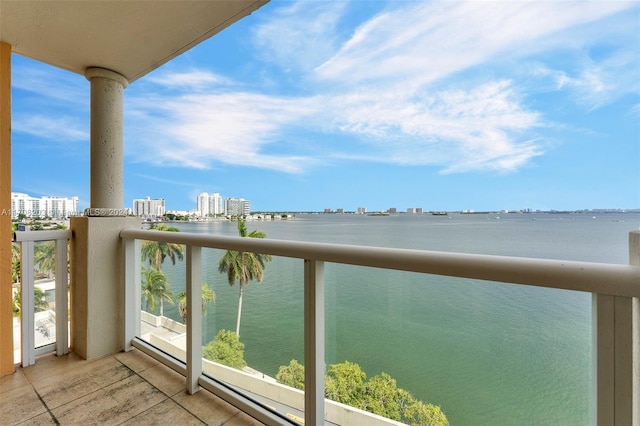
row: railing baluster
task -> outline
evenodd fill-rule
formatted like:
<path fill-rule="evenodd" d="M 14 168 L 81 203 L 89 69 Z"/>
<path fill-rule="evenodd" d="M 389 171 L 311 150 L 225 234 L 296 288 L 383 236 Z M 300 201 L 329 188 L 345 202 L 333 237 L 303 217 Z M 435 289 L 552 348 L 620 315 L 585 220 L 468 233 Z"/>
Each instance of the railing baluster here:
<path fill-rule="evenodd" d="M 140 335 L 140 324 L 141 282 L 141 245 L 140 240 L 134 239 L 124 239 L 123 244 L 125 256 L 125 307 L 125 336 L 124 347 L 125 351 L 133 350 L 132 341 L 135 337 Z"/>
<path fill-rule="evenodd" d="M 67 243 L 67 239 L 55 239 L 56 255 L 55 278 L 55 304 L 56 326 L 56 353 L 58 357 L 68 353 L 69 344 L 68 309 L 68 270 L 67 266 L 68 262 Z"/>
<path fill-rule="evenodd" d="M 324 425 L 324 361 L 325 354 L 324 343 L 324 262 L 313 260 L 304 260 L 304 322 L 305 398 L 305 425 L 312 426 Z"/>
<path fill-rule="evenodd" d="M 21 361 L 23 367 L 35 364 L 35 329 L 34 306 L 34 241 L 21 241 L 21 248 L 21 331 L 22 335 L 21 344 Z"/>
<path fill-rule="evenodd" d="M 190 246 L 186 246 L 186 281 L 187 315 L 186 321 L 187 327 L 187 346 L 186 350 L 187 378 L 187 393 L 193 394 L 199 391 L 200 387 L 198 381 L 202 373 L 202 299 L 201 258 L 202 247 Z"/>

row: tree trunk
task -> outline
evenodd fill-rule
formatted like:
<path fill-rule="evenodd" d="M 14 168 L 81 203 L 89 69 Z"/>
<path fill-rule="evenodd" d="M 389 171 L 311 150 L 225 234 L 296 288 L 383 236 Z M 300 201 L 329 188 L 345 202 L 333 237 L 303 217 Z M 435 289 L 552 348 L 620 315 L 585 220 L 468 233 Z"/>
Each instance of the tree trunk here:
<path fill-rule="evenodd" d="M 242 308 L 243 290 L 244 284 L 241 282 L 239 286 L 239 296 L 238 313 L 237 317 L 236 334 L 238 338 L 240 337 L 239 333 L 240 327 L 241 314 Z"/>
<path fill-rule="evenodd" d="M 163 307 L 163 300 L 161 296 L 160 301 L 160 311 L 159 313 L 161 317 L 164 316 Z"/>

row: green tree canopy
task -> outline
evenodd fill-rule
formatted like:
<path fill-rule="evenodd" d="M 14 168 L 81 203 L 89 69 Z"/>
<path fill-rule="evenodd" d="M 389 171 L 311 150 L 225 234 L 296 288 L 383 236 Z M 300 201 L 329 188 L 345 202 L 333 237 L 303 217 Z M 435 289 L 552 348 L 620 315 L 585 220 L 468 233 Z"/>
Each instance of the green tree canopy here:
<path fill-rule="evenodd" d="M 367 380 L 365 373 L 358 364 L 346 361 L 341 363 L 330 365 L 325 376 L 325 397 L 332 400 L 379 415 L 415 426 L 448 426 L 448 419 L 439 406 L 425 403 L 414 398 L 408 391 L 397 387 L 396 380 L 384 372 Z M 304 367 L 293 359 L 288 366 L 281 366 L 276 376 L 276 381 L 304 391 Z"/>
<path fill-rule="evenodd" d="M 240 342 L 239 338 L 234 332 L 222 329 L 218 332 L 213 341 L 209 342 L 203 349 L 202 356 L 207 359 L 234 368 L 241 369 L 247 365 L 244 359 L 244 344 Z"/>
<path fill-rule="evenodd" d="M 202 283 L 201 289 L 202 295 L 202 314 L 203 316 L 207 314 L 207 306 L 209 302 L 215 302 L 216 297 L 215 293 L 211 288 L 208 283 Z M 176 301 L 178 301 L 178 310 L 181 317 L 182 317 L 183 323 L 186 323 L 187 310 L 187 306 L 186 291 L 180 291 L 176 296 Z"/>
<path fill-rule="evenodd" d="M 239 284 L 239 294 L 238 311 L 236 329 L 236 333 L 239 337 L 240 324 L 242 308 L 243 292 L 244 288 L 251 281 L 255 279 L 259 282 L 263 280 L 265 263 L 271 261 L 270 255 L 247 252 L 241 252 L 228 250 L 219 261 L 219 273 L 227 273 L 228 282 L 232 287 L 238 280 Z M 266 233 L 257 229 L 248 234 L 245 222 L 239 219 L 238 224 L 239 237 L 260 238 L 266 238 Z"/>
<path fill-rule="evenodd" d="M 304 366 L 297 361 L 298 360 L 293 359 L 288 366 L 281 366 L 278 371 L 276 375 L 276 379 L 278 382 L 297 389 L 304 390 L 305 383 L 304 382 Z"/>

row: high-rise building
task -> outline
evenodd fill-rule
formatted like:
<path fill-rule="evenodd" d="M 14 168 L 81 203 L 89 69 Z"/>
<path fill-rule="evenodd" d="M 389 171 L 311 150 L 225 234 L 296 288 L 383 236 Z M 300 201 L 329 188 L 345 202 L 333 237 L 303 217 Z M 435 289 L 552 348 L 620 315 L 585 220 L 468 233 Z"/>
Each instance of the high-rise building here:
<path fill-rule="evenodd" d="M 55 196 L 44 196 L 40 198 L 33 197 L 27 194 L 21 193 L 15 193 L 11 192 L 11 215 L 15 220 L 20 214 L 28 218 L 45 218 L 62 219 L 78 214 L 78 207 L 79 197 L 66 198 Z"/>
<path fill-rule="evenodd" d="M 250 201 L 242 198 L 225 198 L 225 214 L 231 216 L 235 216 L 250 215 Z"/>
<path fill-rule="evenodd" d="M 214 193 L 209 196 L 209 214 L 214 215 L 224 214 L 224 201 L 219 193 Z"/>
<path fill-rule="evenodd" d="M 365 207 L 358 207 L 357 209 L 357 213 L 360 214 L 366 214 L 367 212 L 367 208 Z"/>
<path fill-rule="evenodd" d="M 163 198 L 153 199 L 147 197 L 144 199 L 133 199 L 133 214 L 137 216 L 148 218 L 153 218 L 160 217 L 165 215 L 165 201 Z"/>
<path fill-rule="evenodd" d="M 201 192 L 197 197 L 197 208 L 198 216 L 202 217 L 206 217 L 210 214 L 209 205 L 209 194 L 206 192 Z"/>

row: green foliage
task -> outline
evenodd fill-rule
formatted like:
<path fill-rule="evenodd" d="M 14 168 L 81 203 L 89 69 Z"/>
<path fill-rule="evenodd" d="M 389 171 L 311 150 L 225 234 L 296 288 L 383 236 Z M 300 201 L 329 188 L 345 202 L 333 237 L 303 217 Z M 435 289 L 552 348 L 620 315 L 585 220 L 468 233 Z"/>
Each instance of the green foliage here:
<path fill-rule="evenodd" d="M 366 378 L 366 374 L 358 364 L 347 361 L 331 365 L 328 369 L 325 381 L 325 396 L 332 400 L 360 408 L 361 404 L 361 398 L 364 393 L 364 385 Z"/>
<path fill-rule="evenodd" d="M 367 380 L 365 373 L 358 364 L 346 361 L 342 363 L 330 365 L 325 376 L 325 397 L 334 401 L 345 404 L 394 420 L 410 424 L 412 426 L 448 426 L 449 422 L 446 416 L 438 406 L 417 400 L 407 391 L 397 387 L 396 380 L 384 372 Z M 304 390 L 304 367 L 293 359 L 288 366 L 281 366 L 276 376 L 277 382 L 299 389 Z"/>
<path fill-rule="evenodd" d="M 38 287 L 34 287 L 34 312 L 41 312 L 49 309 L 49 305 L 46 300 L 46 296 L 45 291 Z M 19 285 L 17 290 L 14 294 L 12 302 L 13 317 L 19 317 L 21 314 L 21 289 Z"/>
<path fill-rule="evenodd" d="M 213 301 L 214 303 L 216 297 L 215 293 L 211 288 L 208 283 L 202 283 L 201 289 L 202 295 L 202 314 L 204 317 L 207 313 L 207 304 Z M 186 323 L 187 309 L 187 305 L 186 292 L 181 290 L 176 296 L 176 301 L 178 301 L 178 310 L 181 317 L 182 317 L 183 323 Z"/>
<path fill-rule="evenodd" d="M 176 260 L 181 261 L 183 260 L 184 247 L 180 244 L 155 241 L 143 241 L 141 247 L 141 257 L 143 261 L 148 260 L 149 265 L 160 271 L 162 265 L 168 257 L 175 266 Z M 171 227 L 167 227 L 164 223 L 157 226 L 153 225 L 152 229 L 160 231 L 176 232 L 180 232 L 179 228 Z"/>
<path fill-rule="evenodd" d="M 215 338 L 204 347 L 202 352 L 202 356 L 207 359 L 237 369 L 241 369 L 247 365 L 244 359 L 244 344 L 240 342 L 239 338 L 234 332 L 222 329 L 218 333 Z"/>
<path fill-rule="evenodd" d="M 281 366 L 278 371 L 276 375 L 276 379 L 278 382 L 297 389 L 304 390 L 304 366 L 297 361 L 298 360 L 293 359 L 288 366 Z"/>
<path fill-rule="evenodd" d="M 142 301 L 145 302 L 145 311 L 155 311 L 158 301 L 160 304 L 160 315 L 164 315 L 163 308 L 163 301 L 167 301 L 172 304 L 174 303 L 172 296 L 173 292 L 170 290 L 168 281 L 166 275 L 160 271 L 152 267 L 148 269 L 143 267 L 141 284 L 142 288 Z"/>
<path fill-rule="evenodd" d="M 20 246 L 12 243 L 12 252 L 11 250 L 12 258 L 12 283 L 19 283 L 21 280 L 20 276 L 21 270 Z"/>
<path fill-rule="evenodd" d="M 56 256 L 55 258 L 55 241 L 49 241 L 42 243 L 36 243 L 34 251 L 34 262 L 37 266 L 38 270 L 41 274 L 45 275 L 49 278 L 51 278 L 54 271 L 55 273 Z"/>
<path fill-rule="evenodd" d="M 446 416 L 439 407 L 432 404 L 426 404 L 421 401 L 416 401 L 407 407 L 404 414 L 407 422 L 412 426 L 447 426 L 450 425 Z"/>

